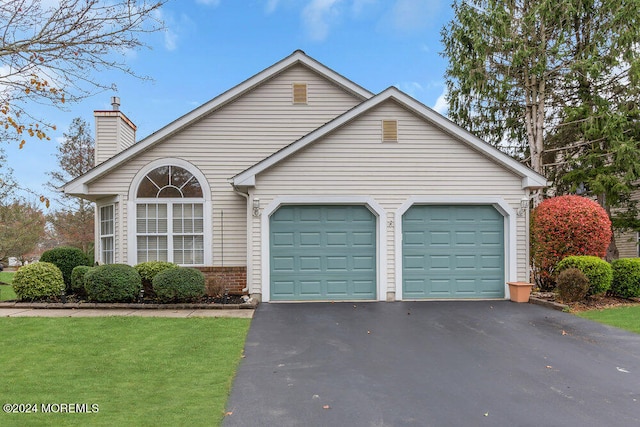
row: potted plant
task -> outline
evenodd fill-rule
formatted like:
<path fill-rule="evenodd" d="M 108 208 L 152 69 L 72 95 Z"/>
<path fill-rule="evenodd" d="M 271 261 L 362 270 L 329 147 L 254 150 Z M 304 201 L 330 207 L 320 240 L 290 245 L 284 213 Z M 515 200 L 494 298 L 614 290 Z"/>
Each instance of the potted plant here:
<path fill-rule="evenodd" d="M 514 302 L 520 303 L 524 303 L 528 302 L 533 284 L 526 282 L 508 282 L 510 295 L 510 300 Z"/>

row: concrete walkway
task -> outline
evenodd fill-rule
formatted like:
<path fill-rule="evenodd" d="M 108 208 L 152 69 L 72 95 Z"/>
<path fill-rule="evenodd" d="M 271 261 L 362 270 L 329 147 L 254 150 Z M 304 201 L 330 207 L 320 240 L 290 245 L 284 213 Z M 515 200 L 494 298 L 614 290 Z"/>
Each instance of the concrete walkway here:
<path fill-rule="evenodd" d="M 46 309 L 24 308 L 0 308 L 0 317 L 105 317 L 118 316 L 141 317 L 157 317 L 176 318 L 199 317 L 221 317 L 252 318 L 254 313 L 254 309 Z"/>

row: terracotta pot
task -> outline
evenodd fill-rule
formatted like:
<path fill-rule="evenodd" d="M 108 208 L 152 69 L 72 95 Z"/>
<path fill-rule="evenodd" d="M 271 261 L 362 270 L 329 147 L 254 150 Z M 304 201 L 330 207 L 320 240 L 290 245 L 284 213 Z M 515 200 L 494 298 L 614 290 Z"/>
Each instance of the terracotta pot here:
<path fill-rule="evenodd" d="M 524 303 L 528 302 L 533 284 L 526 282 L 508 282 L 510 294 L 511 301 L 519 303 Z"/>

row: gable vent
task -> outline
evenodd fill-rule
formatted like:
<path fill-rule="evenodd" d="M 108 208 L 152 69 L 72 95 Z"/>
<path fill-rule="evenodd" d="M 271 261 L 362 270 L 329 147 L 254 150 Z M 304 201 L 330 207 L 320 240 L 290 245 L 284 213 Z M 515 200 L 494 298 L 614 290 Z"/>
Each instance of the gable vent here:
<path fill-rule="evenodd" d="M 383 142 L 398 142 L 398 124 L 397 120 L 382 120 L 382 138 Z"/>
<path fill-rule="evenodd" d="M 307 83 L 293 83 L 293 104 L 307 104 Z"/>

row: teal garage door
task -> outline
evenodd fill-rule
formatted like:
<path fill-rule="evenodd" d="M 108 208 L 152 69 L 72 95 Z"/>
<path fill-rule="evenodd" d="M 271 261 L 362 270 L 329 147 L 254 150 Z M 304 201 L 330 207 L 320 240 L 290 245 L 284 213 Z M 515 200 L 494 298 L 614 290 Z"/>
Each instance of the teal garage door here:
<path fill-rule="evenodd" d="M 292 206 L 281 206 L 270 218 L 270 300 L 277 301 L 333 300 L 370 300 L 376 298 L 376 218 L 366 207 L 330 205 L 314 206 Z"/>
<path fill-rule="evenodd" d="M 483 206 L 462 205 L 458 206 L 416 205 L 407 210 L 402 219 L 403 235 L 403 299 L 449 298 L 503 298 L 505 285 L 504 262 L 504 217 L 492 206 Z"/>

